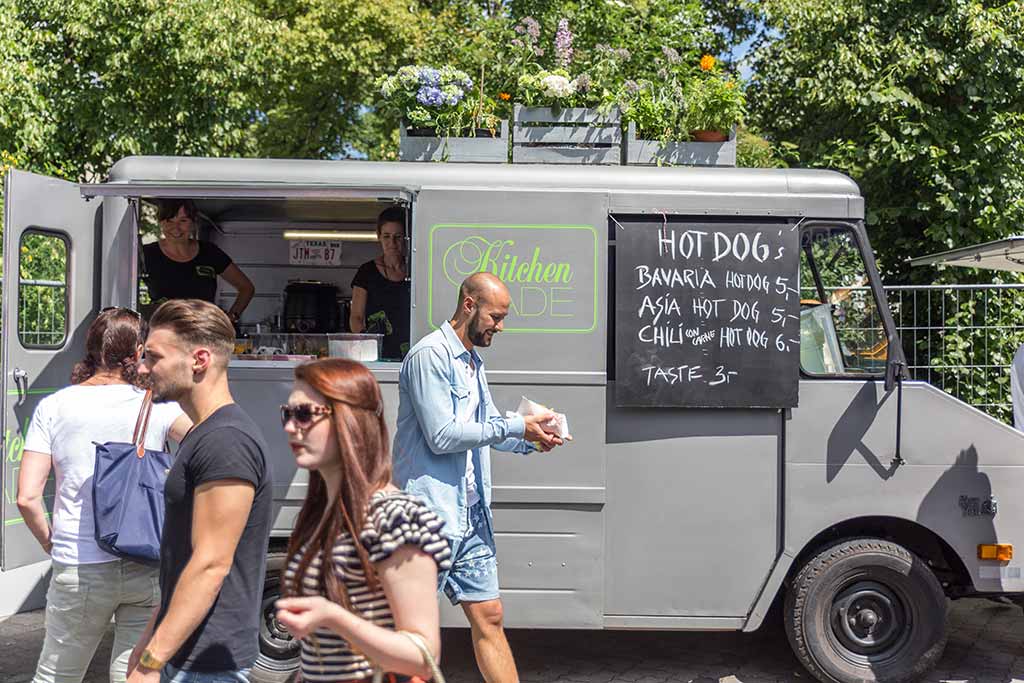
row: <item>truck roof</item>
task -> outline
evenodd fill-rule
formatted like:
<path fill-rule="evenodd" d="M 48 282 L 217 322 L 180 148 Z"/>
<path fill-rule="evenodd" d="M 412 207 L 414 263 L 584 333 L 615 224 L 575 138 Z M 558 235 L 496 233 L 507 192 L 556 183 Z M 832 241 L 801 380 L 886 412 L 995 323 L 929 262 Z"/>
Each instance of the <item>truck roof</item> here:
<path fill-rule="evenodd" d="M 424 187 L 518 189 L 575 189 L 617 192 L 739 192 L 757 195 L 798 194 L 860 196 L 858 185 L 847 176 L 835 171 L 807 169 L 765 169 L 718 167 L 658 167 L 525 164 L 492 164 L 341 160 L 300 160 L 137 156 L 122 159 L 111 168 L 109 184 L 177 181 L 236 184 L 243 183 L 391 187 L 419 189 Z"/>

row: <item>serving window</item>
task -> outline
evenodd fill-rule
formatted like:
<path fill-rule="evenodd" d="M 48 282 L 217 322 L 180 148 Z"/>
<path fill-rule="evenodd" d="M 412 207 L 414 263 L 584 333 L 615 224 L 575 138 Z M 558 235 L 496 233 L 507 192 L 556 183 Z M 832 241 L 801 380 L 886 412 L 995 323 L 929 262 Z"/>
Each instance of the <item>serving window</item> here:
<path fill-rule="evenodd" d="M 344 357 L 366 362 L 399 362 L 408 348 L 411 333 L 410 294 L 412 284 L 409 256 L 411 215 L 409 202 L 394 196 L 335 199 L 327 198 L 151 197 L 139 201 L 138 294 L 139 309 L 148 317 L 163 299 L 176 298 L 178 292 L 211 300 L 226 312 L 237 313 L 234 365 L 244 366 L 300 362 L 319 357 Z M 387 223 L 381 229 L 384 239 L 378 239 L 378 219 L 384 211 Z M 247 281 L 252 283 L 252 298 L 246 303 Z M 184 237 L 180 225 L 190 226 Z"/>

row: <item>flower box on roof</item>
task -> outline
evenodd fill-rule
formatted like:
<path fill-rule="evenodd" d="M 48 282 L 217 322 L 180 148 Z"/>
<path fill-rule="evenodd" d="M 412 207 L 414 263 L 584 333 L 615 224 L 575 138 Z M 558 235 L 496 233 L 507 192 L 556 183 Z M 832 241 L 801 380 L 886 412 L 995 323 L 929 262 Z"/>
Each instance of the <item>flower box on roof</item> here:
<path fill-rule="evenodd" d="M 514 108 L 512 163 L 610 164 L 621 164 L 622 138 L 619 109 L 613 108 L 605 114 L 591 108 L 564 108 L 530 107 L 516 104 Z"/>
<path fill-rule="evenodd" d="M 629 165 L 687 165 L 710 166 L 735 166 L 737 153 L 736 129 L 733 125 L 727 140 L 722 142 L 676 141 L 665 141 L 638 139 L 635 122 L 629 121 L 627 136 L 625 143 L 625 163 Z"/>
<path fill-rule="evenodd" d="M 408 128 L 404 125 L 400 127 L 399 158 L 403 161 L 436 161 L 490 163 L 506 163 L 508 159 L 508 122 L 501 119 L 499 128 L 493 132 L 488 129 L 477 129 L 475 137 L 439 137 L 433 131 Z"/>

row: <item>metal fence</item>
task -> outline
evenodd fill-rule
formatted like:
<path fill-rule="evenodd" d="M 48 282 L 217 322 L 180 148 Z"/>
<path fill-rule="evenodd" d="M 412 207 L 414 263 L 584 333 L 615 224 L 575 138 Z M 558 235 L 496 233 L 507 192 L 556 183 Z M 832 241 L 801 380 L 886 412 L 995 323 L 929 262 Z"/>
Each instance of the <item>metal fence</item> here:
<path fill-rule="evenodd" d="M 1012 422 L 1010 390 L 1010 368 L 1015 352 L 1024 341 L 1024 284 L 1008 285 L 961 285 L 889 286 L 884 288 L 907 360 L 909 373 L 913 379 L 926 381 L 1003 421 Z M 869 289 L 864 286 L 845 289 L 833 288 L 831 292 L 840 292 L 845 305 L 854 312 L 856 321 L 846 327 L 846 332 L 867 335 L 879 329 L 881 323 Z M 805 290 L 808 296 L 813 296 L 813 290 Z"/>

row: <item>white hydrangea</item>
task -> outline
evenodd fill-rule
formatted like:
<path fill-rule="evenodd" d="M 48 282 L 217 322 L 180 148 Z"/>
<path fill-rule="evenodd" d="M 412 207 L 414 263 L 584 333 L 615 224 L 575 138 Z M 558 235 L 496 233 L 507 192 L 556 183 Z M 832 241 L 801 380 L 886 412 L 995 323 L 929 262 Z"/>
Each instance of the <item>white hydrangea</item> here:
<path fill-rule="evenodd" d="M 541 79 L 541 86 L 546 96 L 561 98 L 568 97 L 574 94 L 576 89 L 575 82 L 570 80 L 564 76 L 554 74 L 550 74 Z"/>

